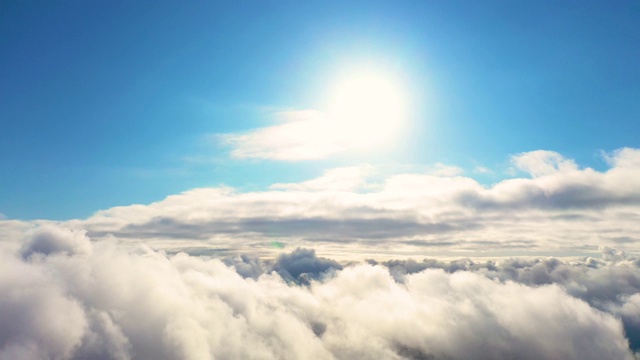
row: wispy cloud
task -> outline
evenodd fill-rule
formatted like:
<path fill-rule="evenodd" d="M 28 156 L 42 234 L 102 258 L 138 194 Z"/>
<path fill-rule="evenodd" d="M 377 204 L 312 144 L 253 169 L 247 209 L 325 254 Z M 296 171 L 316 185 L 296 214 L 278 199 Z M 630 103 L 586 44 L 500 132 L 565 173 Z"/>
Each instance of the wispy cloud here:
<path fill-rule="evenodd" d="M 364 166 L 344 167 L 327 170 L 321 177 L 314 179 L 298 183 L 277 183 L 272 185 L 270 189 L 283 190 L 318 191 L 353 191 L 363 187 L 366 184 L 365 179 L 372 167 Z"/>
<path fill-rule="evenodd" d="M 401 129 L 401 123 L 392 117 L 379 118 L 380 114 L 376 115 L 372 121 L 360 114 L 353 115 L 353 117 L 332 115 L 315 110 L 296 110 L 277 113 L 278 123 L 274 125 L 258 128 L 243 132 L 213 135 L 215 139 L 224 146 L 229 147 L 231 156 L 240 159 L 260 159 L 282 161 L 318 160 L 355 150 L 372 149 L 393 141 L 393 134 Z"/>
<path fill-rule="evenodd" d="M 345 151 L 348 146 L 340 132 L 340 127 L 330 121 L 319 111 L 296 111 L 284 112 L 279 114 L 282 123 L 275 125 L 256 129 L 243 133 L 222 134 L 217 136 L 223 144 L 231 147 L 231 156 L 238 158 L 249 158 L 287 161 L 310 160 L 321 159 L 331 155 Z"/>
<path fill-rule="evenodd" d="M 451 177 L 461 175 L 465 172 L 462 168 L 456 166 L 446 165 L 441 163 L 437 163 L 428 169 L 427 173 L 431 175 L 438 176 Z"/>
<path fill-rule="evenodd" d="M 483 174 L 490 174 L 494 172 L 490 169 L 484 166 L 478 165 L 476 165 L 473 170 L 474 173 Z"/>

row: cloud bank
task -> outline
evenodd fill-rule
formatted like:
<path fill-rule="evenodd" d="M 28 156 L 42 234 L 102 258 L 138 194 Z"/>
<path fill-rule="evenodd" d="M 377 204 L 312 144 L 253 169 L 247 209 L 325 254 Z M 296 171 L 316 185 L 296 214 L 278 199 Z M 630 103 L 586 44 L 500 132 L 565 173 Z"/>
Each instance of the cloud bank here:
<path fill-rule="evenodd" d="M 460 169 L 439 164 L 425 173 L 408 173 L 392 175 L 379 182 L 370 182 L 371 167 L 352 167 L 329 170 L 321 177 L 300 183 L 276 184 L 266 191 L 241 192 L 225 187 L 196 189 L 172 196 L 154 204 L 117 207 L 98 212 L 88 219 L 68 222 L 68 226 L 87 230 L 91 237 L 98 239 L 113 237 L 126 241 L 137 242 L 141 240 L 168 251 L 253 252 L 270 252 L 277 246 L 316 248 L 335 255 L 365 252 L 397 256 L 404 253 L 419 254 L 494 256 L 556 254 L 573 255 L 595 253 L 604 245 L 631 252 L 640 250 L 640 150 L 625 148 L 606 155 L 610 168 L 602 171 L 581 167 L 572 160 L 552 151 L 534 151 L 513 156 L 512 163 L 523 175 L 486 186 L 460 174 Z"/>
<path fill-rule="evenodd" d="M 190 256 L 184 253 L 169 256 L 144 245 L 129 247 L 112 240 L 92 241 L 85 232 L 66 228 L 43 226 L 26 238 L 10 240 L 17 246 L 2 248 L 0 274 L 0 359 L 344 359 L 513 359 L 634 359 L 625 333 L 637 329 L 640 308 L 637 293 L 640 276 L 638 261 L 612 249 L 603 249 L 607 257 L 568 263 L 552 259 L 476 263 L 466 259 L 449 262 L 435 260 L 356 263 L 341 265 L 333 260 L 317 256 L 313 250 L 300 249 L 265 262 L 256 258 L 239 256 L 223 259 Z"/>
<path fill-rule="evenodd" d="M 606 155 L 609 167 L 605 172 L 583 167 L 553 151 L 534 151 L 513 156 L 511 164 L 524 174 L 487 187 L 463 175 L 459 169 L 439 164 L 422 173 L 397 174 L 372 183 L 369 166 L 328 170 L 322 177 L 295 184 L 276 184 L 264 191 L 243 193 L 226 187 L 191 190 L 148 205 L 134 205 L 103 210 L 88 219 L 63 222 L 0 220 L 0 359 L 351 359 L 549 359 L 633 359 L 640 348 L 640 260 L 637 256 L 640 224 L 640 149 L 622 149 Z M 561 259 L 540 256 L 541 252 L 572 256 Z"/>

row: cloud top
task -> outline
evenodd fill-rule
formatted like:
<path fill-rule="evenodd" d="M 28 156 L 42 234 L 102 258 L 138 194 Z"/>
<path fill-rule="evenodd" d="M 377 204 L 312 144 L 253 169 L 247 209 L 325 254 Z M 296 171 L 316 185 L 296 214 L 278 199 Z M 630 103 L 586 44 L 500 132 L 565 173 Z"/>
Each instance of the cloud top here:
<path fill-rule="evenodd" d="M 574 254 L 597 252 L 599 247 L 608 246 L 630 251 L 638 251 L 640 227 L 640 180 L 640 149 L 622 149 L 609 155 L 610 169 L 603 171 L 580 167 L 572 160 L 550 151 L 537 151 L 516 155 L 512 162 L 532 176 L 511 178 L 492 185 L 485 185 L 462 175 L 458 169 L 440 164 L 423 173 L 400 173 L 375 182 L 370 179 L 371 167 L 347 167 L 330 170 L 318 178 L 298 183 L 276 184 L 266 191 L 240 192 L 230 188 L 201 188 L 171 196 L 157 203 L 114 208 L 99 212 L 87 220 L 70 222 L 95 238 L 114 237 L 135 242 L 141 239 L 172 251 L 179 251 L 179 246 L 235 251 L 248 249 L 271 252 L 274 241 L 292 248 L 310 247 L 349 253 L 368 251 L 381 253 L 390 251 L 445 254 L 468 253 L 488 255 L 557 253 Z"/>
<path fill-rule="evenodd" d="M 638 315 L 637 297 L 628 296 L 634 283 L 628 279 L 640 277 L 640 271 L 633 261 L 624 257 L 614 262 L 586 259 L 574 265 L 544 260 L 499 264 L 466 262 L 467 268 L 438 268 L 438 261 L 418 271 L 406 271 L 401 280 L 393 275 L 392 267 L 398 268 L 403 263 L 339 265 L 336 261 L 319 257 L 311 250 L 302 249 L 283 254 L 256 277 L 242 277 L 233 266 L 216 259 L 189 256 L 183 253 L 170 256 L 143 246 L 132 248 L 109 241 L 90 242 L 84 235 L 72 230 L 61 230 L 57 235 L 66 237 L 67 244 L 83 238 L 87 253 L 54 252 L 26 258 L 17 252 L 1 251 L 0 289 L 4 295 L 0 300 L 0 358 L 23 359 L 53 358 L 58 359 L 203 359 L 207 358 L 286 359 L 312 358 L 319 359 L 361 358 L 414 359 L 420 358 L 493 359 L 505 358 L 634 359 L 623 325 L 632 330 Z M 549 282 L 530 282 L 526 274 L 539 270 L 551 275 Z M 307 274 L 306 282 L 288 282 L 282 274 L 296 275 Z M 589 291 L 608 281 L 613 284 L 604 295 Z M 571 295 L 580 288 L 586 289 L 582 296 Z M 625 324 L 615 316 L 624 316 Z M 630 275 L 620 278 L 621 271 Z"/>
<path fill-rule="evenodd" d="M 24 245 L 21 250 L 22 257 L 28 257 L 36 254 L 47 255 L 55 253 L 62 253 L 70 255 L 81 254 L 90 254 L 91 248 L 86 237 L 86 231 L 72 231 L 68 229 L 55 226 L 43 226 L 34 231 L 33 235 Z"/>
<path fill-rule="evenodd" d="M 531 176 L 536 177 L 555 174 L 561 172 L 569 172 L 576 171 L 578 168 L 576 164 L 573 160 L 567 159 L 557 152 L 542 150 L 537 150 L 516 155 L 512 157 L 512 163 L 520 169 L 530 174 Z"/>

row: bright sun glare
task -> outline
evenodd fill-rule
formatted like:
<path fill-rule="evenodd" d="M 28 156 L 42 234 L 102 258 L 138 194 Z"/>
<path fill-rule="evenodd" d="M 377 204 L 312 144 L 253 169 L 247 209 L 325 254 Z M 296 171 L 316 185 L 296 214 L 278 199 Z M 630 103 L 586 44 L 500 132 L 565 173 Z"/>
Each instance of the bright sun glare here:
<path fill-rule="evenodd" d="M 341 142 L 356 147 L 366 147 L 390 141 L 395 137 L 405 121 L 406 113 L 405 97 L 401 88 L 391 77 L 372 72 L 366 72 L 349 76 L 339 82 L 331 94 L 329 117 L 338 133 Z"/>

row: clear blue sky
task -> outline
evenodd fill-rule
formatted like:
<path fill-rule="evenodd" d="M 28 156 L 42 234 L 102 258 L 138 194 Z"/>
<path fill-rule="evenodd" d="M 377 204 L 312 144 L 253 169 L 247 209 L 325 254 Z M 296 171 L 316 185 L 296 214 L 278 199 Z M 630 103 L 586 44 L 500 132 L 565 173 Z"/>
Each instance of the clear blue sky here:
<path fill-rule="evenodd" d="M 478 165 L 499 169 L 511 154 L 540 149 L 555 150 L 590 166 L 603 167 L 597 153 L 640 144 L 640 1 L 418 1 L 414 2 L 282 1 L 278 2 L 146 1 L 7 1 L 0 3 L 0 214 L 17 219 L 85 217 L 100 209 L 135 203 L 148 203 L 187 189 L 225 184 L 243 189 L 260 189 L 277 182 L 292 182 L 318 176 L 323 170 L 337 166 L 384 163 L 428 165 L 439 162 L 469 168 Z M 244 132 L 272 124 L 275 111 L 317 109 L 336 75 L 363 64 L 388 69 L 399 76 L 412 96 L 411 130 L 402 141 L 403 149 L 381 156 L 331 157 L 320 160 L 288 161 L 233 158 L 211 135 Z"/>

